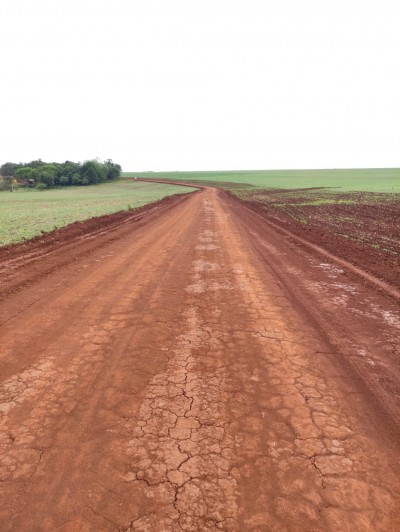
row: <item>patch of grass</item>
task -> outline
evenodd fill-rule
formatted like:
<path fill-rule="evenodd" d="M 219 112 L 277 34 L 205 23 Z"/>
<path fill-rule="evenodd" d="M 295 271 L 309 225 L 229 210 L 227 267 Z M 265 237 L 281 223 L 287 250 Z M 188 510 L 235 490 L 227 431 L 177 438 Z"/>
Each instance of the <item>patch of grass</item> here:
<path fill-rule="evenodd" d="M 217 186 L 231 189 L 255 187 L 273 189 L 295 189 L 321 187 L 326 187 L 345 192 L 356 191 L 394 193 L 400 192 L 400 168 L 393 169 L 342 169 L 320 170 L 280 170 L 192 172 L 154 172 L 140 173 L 128 172 L 123 174 L 127 176 L 134 176 L 161 179 L 191 181 L 201 184 L 211 183 Z"/>
<path fill-rule="evenodd" d="M 0 192 L 0 245 L 15 243 L 64 226 L 76 221 L 82 221 L 93 217 L 125 210 L 131 210 L 173 194 L 191 192 L 191 188 L 154 183 L 138 182 L 125 180 L 110 183 L 84 187 L 68 187 L 61 189 L 40 190 L 22 189 L 12 192 Z"/>

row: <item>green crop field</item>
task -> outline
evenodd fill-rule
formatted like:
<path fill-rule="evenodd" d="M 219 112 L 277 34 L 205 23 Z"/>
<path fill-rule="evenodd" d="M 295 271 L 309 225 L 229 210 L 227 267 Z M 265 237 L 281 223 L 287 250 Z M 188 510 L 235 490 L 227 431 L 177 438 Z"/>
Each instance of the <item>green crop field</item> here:
<path fill-rule="evenodd" d="M 124 173 L 125 176 L 135 176 L 147 178 L 189 181 L 200 183 L 210 183 L 228 188 L 240 188 L 251 187 L 282 189 L 325 187 L 333 188 L 337 191 L 349 192 L 354 191 L 400 193 L 400 168 L 395 169 L 361 169 L 303 170 L 240 171 L 180 172 L 170 172 Z"/>
<path fill-rule="evenodd" d="M 91 186 L 44 190 L 20 189 L 13 192 L 0 192 L 0 245 L 14 243 L 31 238 L 41 233 L 65 226 L 73 222 L 142 206 L 173 194 L 190 192 L 191 188 L 177 186 L 121 180 L 116 182 Z"/>

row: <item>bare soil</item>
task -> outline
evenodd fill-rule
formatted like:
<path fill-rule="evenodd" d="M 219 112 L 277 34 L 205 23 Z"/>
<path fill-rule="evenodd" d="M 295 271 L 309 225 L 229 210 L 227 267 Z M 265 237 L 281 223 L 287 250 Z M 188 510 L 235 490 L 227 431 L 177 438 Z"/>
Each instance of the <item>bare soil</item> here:
<path fill-rule="evenodd" d="M 216 530 L 239 531 L 284 530 L 399 531 L 400 527 L 399 435 L 400 405 L 400 310 L 398 302 L 302 245 L 225 192 L 206 187 L 198 193 L 166 199 L 141 211 L 78 224 L 29 244 L 1 250 L 0 259 L 0 530 L 121 531 Z"/>
<path fill-rule="evenodd" d="M 336 193 L 323 189 L 281 190 L 270 191 L 255 189 L 241 193 L 242 198 L 265 215 L 277 220 L 293 232 L 372 273 L 387 282 L 400 288 L 400 194 L 344 193 Z M 324 204 L 325 200 L 333 203 Z"/>

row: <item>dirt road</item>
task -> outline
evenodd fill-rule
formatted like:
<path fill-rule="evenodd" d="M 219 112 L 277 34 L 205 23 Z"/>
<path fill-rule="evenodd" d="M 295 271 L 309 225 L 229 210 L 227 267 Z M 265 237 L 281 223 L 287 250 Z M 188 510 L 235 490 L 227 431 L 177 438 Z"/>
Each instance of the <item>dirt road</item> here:
<path fill-rule="evenodd" d="M 39 244 L 0 259 L 0 378 L 0 531 L 167 531 L 183 530 L 276 531 L 281 530 L 400 531 L 399 430 L 400 405 L 399 304 L 321 256 L 306 249 L 225 194 L 210 188 L 161 203 L 140 216 L 130 215 L 117 223 L 66 239 L 57 246 Z"/>

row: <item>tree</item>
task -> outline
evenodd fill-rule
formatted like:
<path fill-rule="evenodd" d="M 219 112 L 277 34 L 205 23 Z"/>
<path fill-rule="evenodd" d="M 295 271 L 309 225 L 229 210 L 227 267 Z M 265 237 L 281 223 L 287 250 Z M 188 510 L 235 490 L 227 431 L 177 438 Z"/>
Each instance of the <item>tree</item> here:
<path fill-rule="evenodd" d="M 104 162 L 104 164 L 106 168 L 106 176 L 107 180 L 112 180 L 116 179 L 120 176 L 121 170 L 121 166 L 115 163 L 110 159 L 109 159 Z"/>
<path fill-rule="evenodd" d="M 19 165 L 15 163 L 9 162 L 7 162 L 0 166 L 0 175 L 4 177 L 10 176 L 14 176 L 15 172 Z"/>
<path fill-rule="evenodd" d="M 23 166 L 21 167 L 16 169 L 15 174 L 16 179 L 19 180 L 28 181 L 29 179 L 33 179 L 37 176 L 34 176 L 35 172 L 31 167 L 27 166 Z"/>
<path fill-rule="evenodd" d="M 80 185 L 82 185 L 82 180 L 80 174 L 77 173 L 73 175 L 71 179 L 71 184 L 75 186 Z"/>
<path fill-rule="evenodd" d="M 106 171 L 105 166 L 100 163 L 96 160 L 89 160 L 84 162 L 81 168 L 80 174 L 82 179 L 82 181 L 86 180 L 88 184 L 93 184 L 103 182 L 106 178 Z"/>
<path fill-rule="evenodd" d="M 79 175 L 81 164 L 70 161 L 65 161 L 64 163 L 57 165 L 57 170 L 55 180 L 56 184 L 64 185 L 71 185 L 73 176 L 77 174 Z"/>
<path fill-rule="evenodd" d="M 55 178 L 57 173 L 57 164 L 53 163 L 54 164 L 45 164 L 38 167 L 36 171 L 37 173 L 37 179 L 40 183 L 44 183 L 48 188 L 54 186 L 55 182 Z"/>
<path fill-rule="evenodd" d="M 28 166 L 32 168 L 38 168 L 43 166 L 47 164 L 40 159 L 36 159 L 38 160 L 31 161 L 31 162 L 26 164 L 26 166 Z"/>

